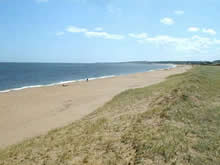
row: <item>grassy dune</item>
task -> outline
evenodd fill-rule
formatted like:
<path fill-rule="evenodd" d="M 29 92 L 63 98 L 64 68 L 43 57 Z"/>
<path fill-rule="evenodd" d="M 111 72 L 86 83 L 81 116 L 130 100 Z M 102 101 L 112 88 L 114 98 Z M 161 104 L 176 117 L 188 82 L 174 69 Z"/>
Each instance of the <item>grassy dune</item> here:
<path fill-rule="evenodd" d="M 166 164 L 177 164 L 216 165 L 220 165 L 220 67 L 214 66 L 195 67 L 186 73 L 169 77 L 165 82 L 149 87 L 129 90 L 120 94 L 90 115 L 79 121 L 65 127 L 50 132 L 46 135 L 37 137 L 9 147 L 0 151 L 0 165 L 6 164 L 11 165 L 15 165 L 19 164 L 26 165 L 40 164 L 53 165 L 57 164 L 66 165 L 78 165 L 82 164 L 93 165 L 111 165 L 118 164 L 122 165 L 147 164 L 157 164 L 161 165 Z"/>

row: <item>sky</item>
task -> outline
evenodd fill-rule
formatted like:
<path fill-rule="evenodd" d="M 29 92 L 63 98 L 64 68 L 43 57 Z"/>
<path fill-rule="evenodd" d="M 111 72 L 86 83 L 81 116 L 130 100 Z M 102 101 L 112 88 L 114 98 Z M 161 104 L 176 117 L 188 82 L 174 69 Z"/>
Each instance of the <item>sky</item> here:
<path fill-rule="evenodd" d="M 147 61 L 186 60 L 207 60 L 211 61 L 220 59 L 220 11 L 220 0 L 184 0 L 180 1 L 174 0 L 0 0 L 0 62 L 62 62 L 75 63 L 80 62 L 84 63 L 97 62 Z"/>

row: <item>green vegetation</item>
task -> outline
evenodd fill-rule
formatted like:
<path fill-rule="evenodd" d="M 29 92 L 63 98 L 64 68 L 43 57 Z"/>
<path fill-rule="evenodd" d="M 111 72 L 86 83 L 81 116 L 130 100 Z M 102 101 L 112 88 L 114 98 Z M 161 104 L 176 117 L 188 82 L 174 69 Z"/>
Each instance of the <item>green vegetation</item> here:
<path fill-rule="evenodd" d="M 15 165 L 20 164 L 24 165 L 43 164 L 49 165 L 60 164 L 66 165 L 71 164 L 77 165 L 81 164 L 96 165 L 111 165 L 118 164 L 122 165 L 147 164 L 168 164 L 172 165 L 179 164 L 220 165 L 220 67 L 214 66 L 202 66 L 195 67 L 186 73 L 169 77 L 165 82 L 149 87 L 129 90 L 120 94 L 90 115 L 79 121 L 60 129 L 49 132 L 48 135 L 34 138 L 17 145 L 11 146 L 0 151 L 0 165 L 6 164 L 11 165 Z"/>

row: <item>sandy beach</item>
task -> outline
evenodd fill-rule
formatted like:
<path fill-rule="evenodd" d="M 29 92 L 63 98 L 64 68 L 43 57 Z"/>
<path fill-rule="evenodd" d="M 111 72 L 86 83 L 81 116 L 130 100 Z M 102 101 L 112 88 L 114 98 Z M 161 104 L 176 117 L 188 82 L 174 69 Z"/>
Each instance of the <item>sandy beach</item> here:
<path fill-rule="evenodd" d="M 165 80 L 168 76 L 185 72 L 191 66 L 176 66 L 178 67 L 167 70 L 161 70 L 149 72 L 133 74 L 101 79 L 92 80 L 88 82 L 84 81 L 82 82 L 70 83 L 64 86 L 63 85 L 59 85 L 47 87 L 31 88 L 18 91 L 13 91 L 6 93 L 0 93 L 0 147 L 5 147 L 12 144 L 18 143 L 27 138 L 47 133 L 50 130 L 61 127 L 80 119 L 86 115 L 92 112 L 116 95 L 127 89 L 148 86 Z"/>

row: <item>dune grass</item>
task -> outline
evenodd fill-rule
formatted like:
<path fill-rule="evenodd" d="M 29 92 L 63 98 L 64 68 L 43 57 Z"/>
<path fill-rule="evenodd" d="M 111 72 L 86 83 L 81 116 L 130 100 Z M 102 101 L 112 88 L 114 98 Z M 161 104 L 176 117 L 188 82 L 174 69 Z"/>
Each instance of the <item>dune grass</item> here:
<path fill-rule="evenodd" d="M 19 144 L 11 146 L 0 151 L 0 165 L 42 165 L 53 165 L 57 164 L 62 165 L 78 165 L 82 164 L 93 165 L 112 165 L 116 164 L 125 165 L 160 164 L 158 165 L 168 164 L 172 165 L 179 164 L 220 165 L 220 67 L 214 66 L 198 66 L 183 74 L 172 76 L 168 78 L 165 82 L 145 88 L 128 90 L 120 94 L 88 116 L 63 128 L 58 129 L 51 131 L 45 136 L 41 136 L 27 140 Z"/>

